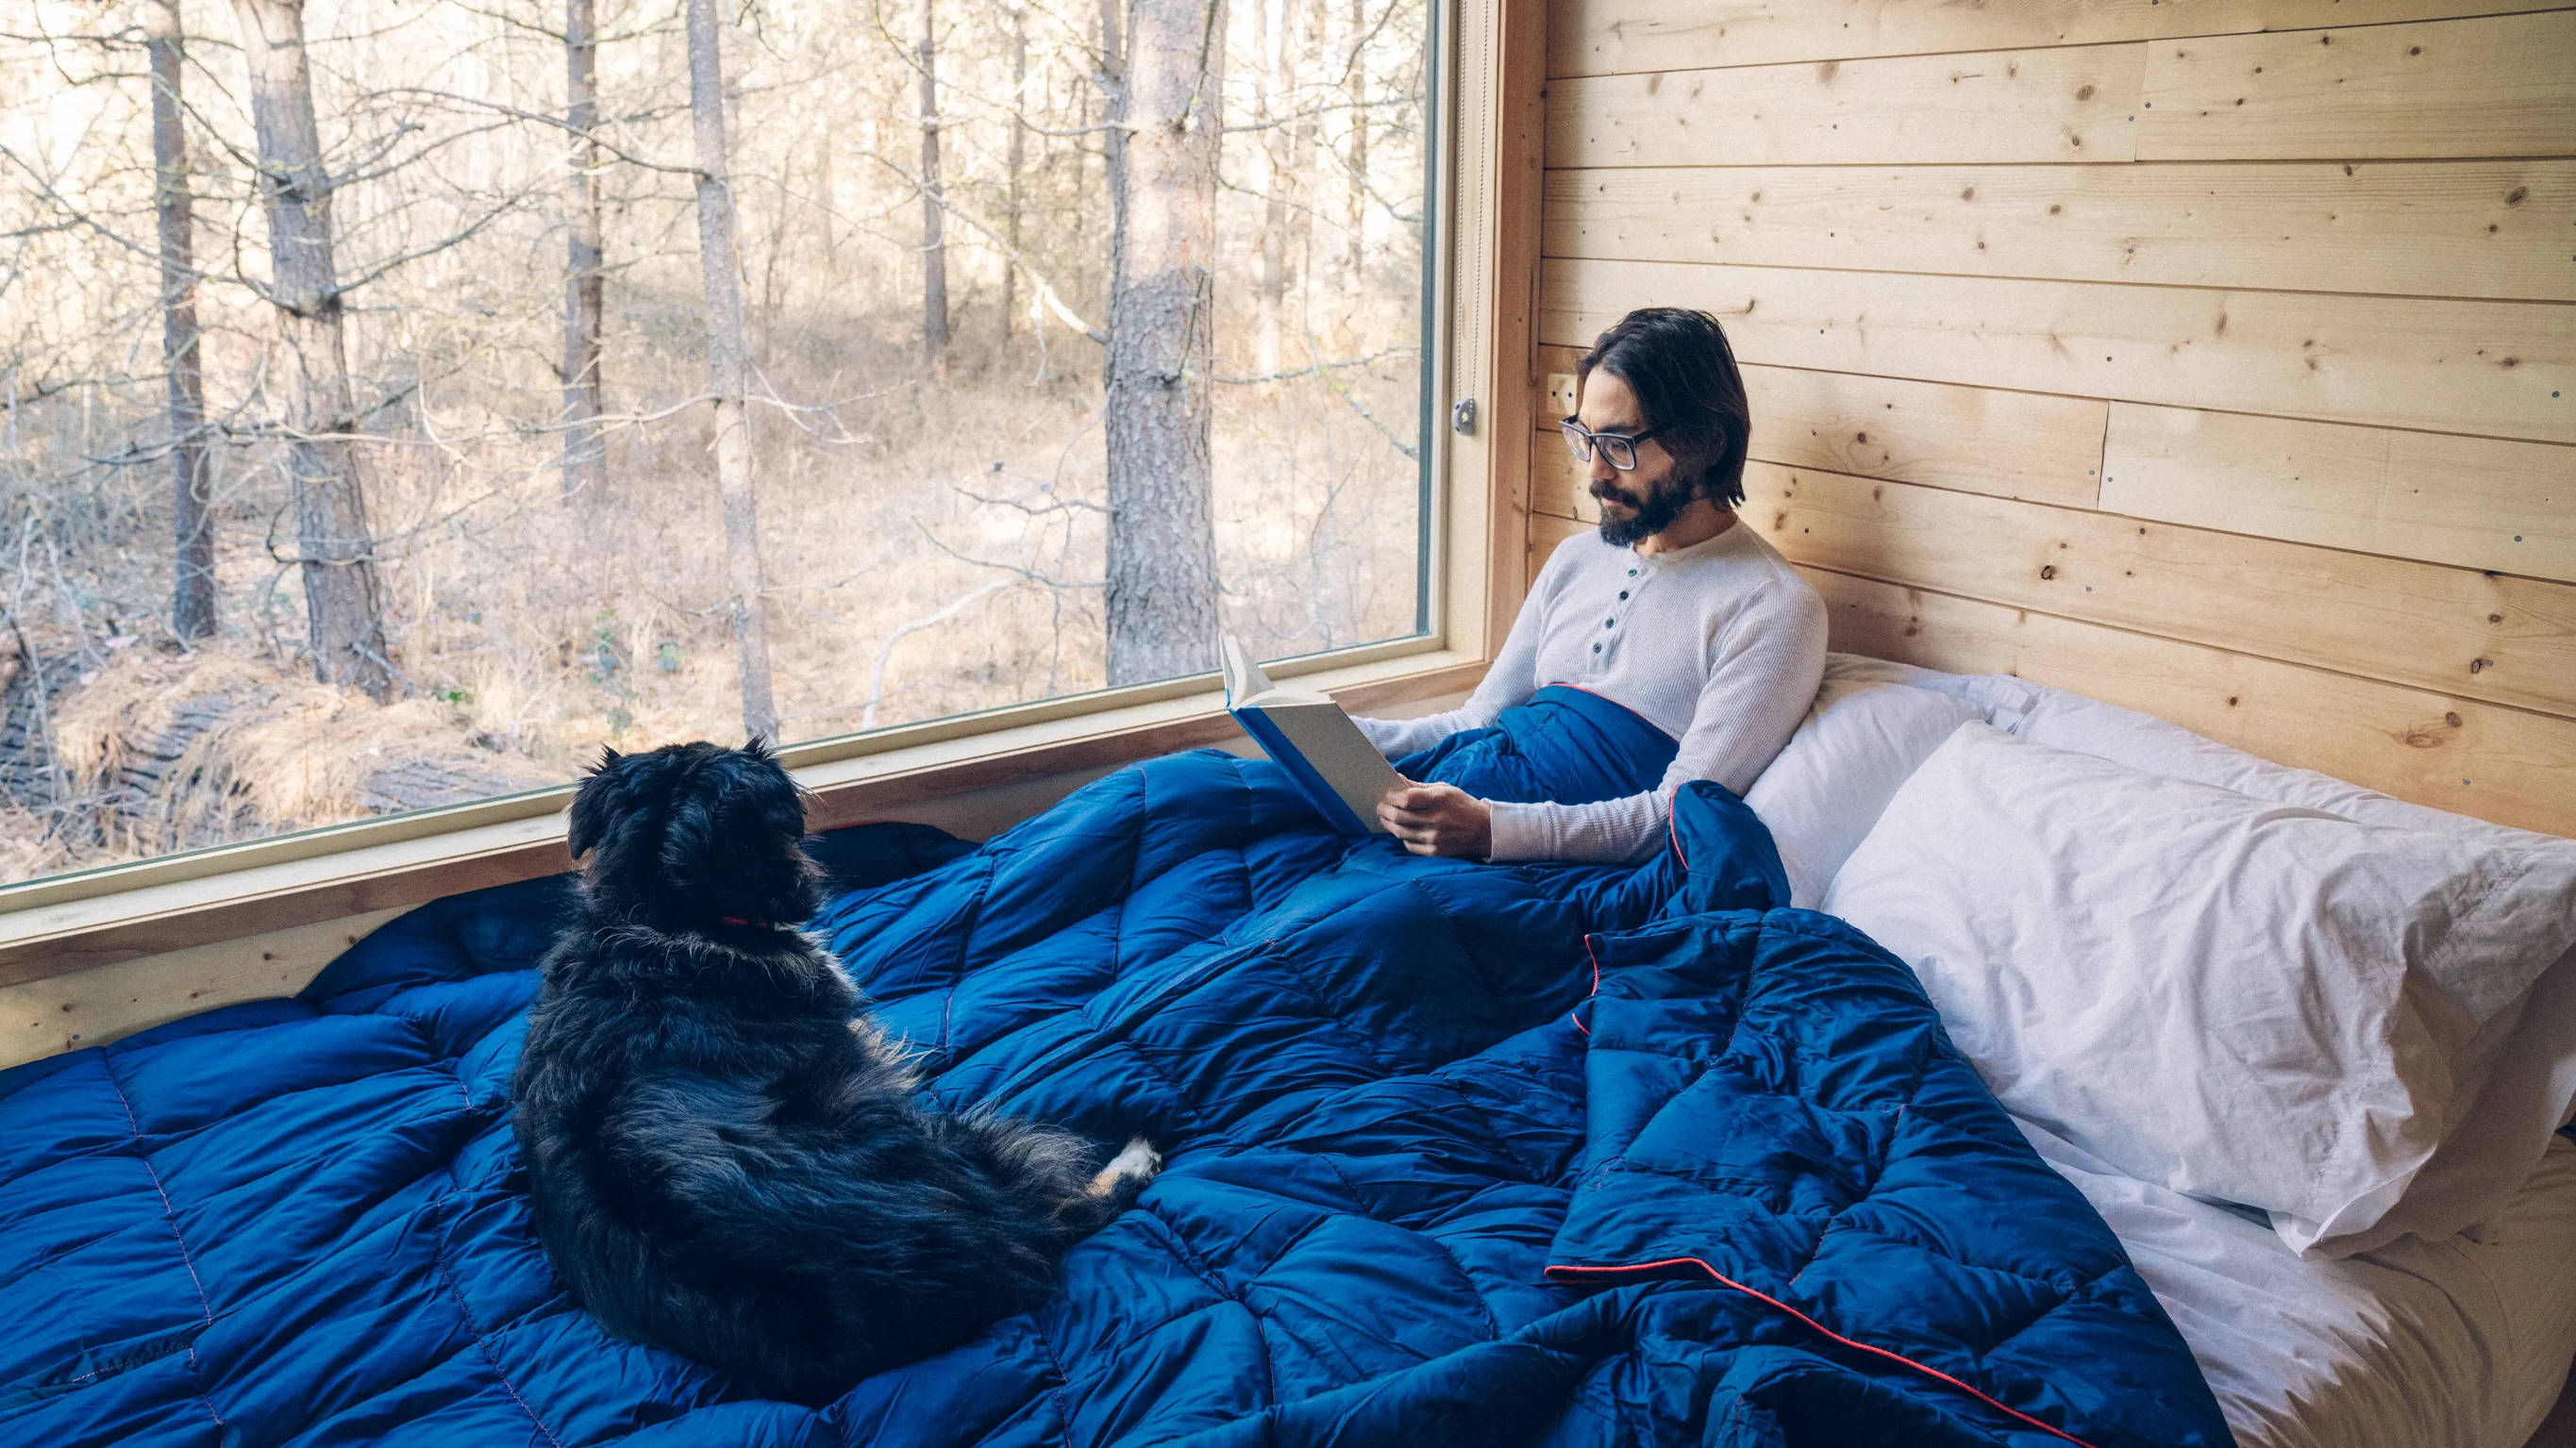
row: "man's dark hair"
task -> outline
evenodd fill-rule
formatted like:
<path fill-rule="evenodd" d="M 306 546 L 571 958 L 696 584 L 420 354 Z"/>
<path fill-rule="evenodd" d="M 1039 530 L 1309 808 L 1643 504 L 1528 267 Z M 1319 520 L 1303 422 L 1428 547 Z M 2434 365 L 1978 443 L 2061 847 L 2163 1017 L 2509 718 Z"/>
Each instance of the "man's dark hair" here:
<path fill-rule="evenodd" d="M 1718 320 L 1706 311 L 1667 307 L 1635 309 L 1602 333 L 1578 364 L 1578 380 L 1587 380 L 1596 367 L 1622 379 L 1642 408 L 1641 427 L 1662 429 L 1657 438 L 1676 459 L 1675 478 L 1721 506 L 1732 507 L 1743 500 L 1743 476 L 1749 440 L 1749 405 L 1738 367 Z"/>

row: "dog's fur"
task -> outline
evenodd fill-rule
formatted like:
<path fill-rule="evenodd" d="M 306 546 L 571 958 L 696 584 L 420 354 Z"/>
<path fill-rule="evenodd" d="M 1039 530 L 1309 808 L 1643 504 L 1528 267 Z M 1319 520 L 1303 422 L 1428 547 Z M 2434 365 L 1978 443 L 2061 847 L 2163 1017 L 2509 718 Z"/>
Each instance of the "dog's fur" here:
<path fill-rule="evenodd" d="M 575 918 L 543 962 L 543 984 L 515 1081 L 517 1130 L 542 1243 L 579 1300 L 615 1333 L 689 1355 L 774 1398 L 825 1403 L 865 1374 L 951 1346 L 1046 1295 L 1062 1250 L 1124 1210 L 1160 1162 L 1140 1140 L 1104 1168 L 1099 1147 L 1066 1132 L 987 1114 L 943 1115 L 918 1109 L 906 1060 L 863 1019 L 865 1000 L 831 955 L 794 927 L 820 906 L 822 873 L 801 848 L 804 799 L 757 739 L 741 751 L 699 742 L 604 760 L 582 783 L 571 809 L 571 851 L 589 855 Z"/>

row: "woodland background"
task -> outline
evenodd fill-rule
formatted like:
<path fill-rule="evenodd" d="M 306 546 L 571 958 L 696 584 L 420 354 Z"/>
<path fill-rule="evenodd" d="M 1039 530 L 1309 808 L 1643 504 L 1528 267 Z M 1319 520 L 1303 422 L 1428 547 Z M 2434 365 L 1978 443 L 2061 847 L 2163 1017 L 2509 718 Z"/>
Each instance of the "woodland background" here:
<path fill-rule="evenodd" d="M 1419 0 L 547 0 L 32 0 L 0 25 L 0 881 L 557 782 L 596 752 L 698 737 L 807 739 L 1211 668 L 1219 617 L 1267 658 L 1410 634 L 1418 616 L 1426 8 Z"/>

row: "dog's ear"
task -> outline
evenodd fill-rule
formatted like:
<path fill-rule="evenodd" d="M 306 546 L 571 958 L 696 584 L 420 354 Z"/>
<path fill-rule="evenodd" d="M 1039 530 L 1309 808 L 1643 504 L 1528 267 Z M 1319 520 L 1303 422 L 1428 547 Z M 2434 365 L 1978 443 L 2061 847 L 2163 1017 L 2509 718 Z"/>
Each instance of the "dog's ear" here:
<path fill-rule="evenodd" d="M 612 748 L 604 748 L 602 759 L 583 780 L 571 805 L 567 844 L 570 853 L 576 860 L 597 846 L 606 835 L 615 813 L 614 796 L 616 767 L 624 758 Z"/>

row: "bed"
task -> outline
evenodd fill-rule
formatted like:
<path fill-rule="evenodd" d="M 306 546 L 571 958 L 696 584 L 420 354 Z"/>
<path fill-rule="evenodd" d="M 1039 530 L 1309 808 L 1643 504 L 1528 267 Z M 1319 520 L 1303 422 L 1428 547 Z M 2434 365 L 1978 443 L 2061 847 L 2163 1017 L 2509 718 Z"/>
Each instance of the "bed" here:
<path fill-rule="evenodd" d="M 2190 1344 L 2242 1448 L 2322 1448 L 2390 1442 L 2436 1448 L 2522 1448 L 2562 1394 L 2576 1350 L 2576 1142 L 2549 1130 L 2567 1121 L 2576 1043 L 2576 954 L 2545 969 L 2498 1052 L 2515 1058 L 2516 1079 L 2492 1079 L 2470 1113 L 2470 1128 L 2507 1121 L 2517 1100 L 2548 1113 L 2461 1146 L 2495 1151 L 2509 1135 L 2533 1160 L 2489 1209 L 2460 1208 L 2479 1219 L 2461 1231 L 2406 1236 L 2342 1256 L 2301 1255 L 2257 1212 L 2138 1180 L 2026 1116 L 2015 1123 L 2048 1163 L 2078 1187 L 2109 1225 Z M 1973 720 L 2156 773 L 2359 817 L 2563 852 L 2566 846 L 2396 802 L 2318 774 L 2273 766 L 2149 718 L 2010 677 L 1956 675 L 1838 655 L 1798 745 L 1749 796 L 1772 825 L 1803 904 L 1826 904 L 1839 874 L 1904 785 L 1962 722 Z M 2553 905 L 2562 920 L 2576 905 L 2561 886 Z"/>
<path fill-rule="evenodd" d="M 2341 1261 L 2304 1261 L 2287 1251 L 2267 1227 L 2220 1206 L 2184 1198 L 2120 1175 L 2037 1127 L 2022 1123 L 2045 1159 L 2077 1185 L 2108 1222 L 2188 1339 L 2243 1448 L 2325 1448 L 2369 1442 L 2521 1448 L 2564 1389 L 2576 1343 L 2576 1143 L 2556 1140 L 2530 1182 L 2481 1231 L 2435 1242 L 2414 1238 Z"/>
<path fill-rule="evenodd" d="M 961 1349 L 868 1380 L 822 1412 L 750 1398 L 688 1362 L 607 1337 L 566 1298 L 530 1237 L 506 1125 L 508 1068 L 565 882 L 543 880 L 438 902 L 378 930 L 293 999 L 245 1004 L 0 1074 L 0 1442 L 946 1444 L 1520 1442 L 2140 1444 L 2352 1442 L 2350 1422 L 2387 1423 L 2382 1380 L 2493 1383 L 2503 1398 L 2400 1392 L 2450 1414 L 2421 1443 L 2515 1448 L 2576 1348 L 2562 1275 L 2576 1238 L 2576 1172 L 2561 1149 L 2467 1249 L 2406 1241 L 2326 1264 L 2296 1256 L 2262 1220 L 2125 1177 L 2002 1110 L 1904 962 L 1816 904 L 1912 774 L 1933 724 L 1877 709 L 1888 697 L 1935 696 L 1989 728 L 2016 720 L 2012 682 L 1893 676 L 1844 660 L 1802 739 L 1746 801 L 1696 785 L 1676 804 L 1668 849 L 1638 867 L 1469 866 L 1330 836 L 1268 765 L 1202 750 L 1128 768 L 979 848 L 916 827 L 868 826 L 820 842 L 846 890 L 813 923 L 927 1060 L 933 1097 L 1040 1113 L 1112 1140 L 1142 1129 L 1171 1154 L 1139 1208 L 1069 1256 L 1061 1296 Z M 1659 774 L 1671 742 L 1570 689 L 1411 769 L 1495 792 L 1534 780 L 1556 798 L 1619 791 Z"/>

